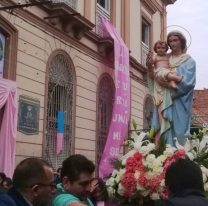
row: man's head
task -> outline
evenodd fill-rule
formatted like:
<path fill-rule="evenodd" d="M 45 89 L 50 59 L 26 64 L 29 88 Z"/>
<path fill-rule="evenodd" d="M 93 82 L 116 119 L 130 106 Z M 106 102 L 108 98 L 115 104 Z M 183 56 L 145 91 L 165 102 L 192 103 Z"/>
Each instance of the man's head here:
<path fill-rule="evenodd" d="M 170 47 L 172 51 L 182 50 L 182 52 L 186 51 L 187 48 L 186 43 L 187 43 L 186 39 L 183 34 L 177 31 L 173 31 L 169 33 L 167 37 L 167 43 L 169 47 Z"/>
<path fill-rule="evenodd" d="M 4 180 L 6 179 L 6 175 L 5 174 L 1 172 L 0 175 L 0 185 L 2 185 Z"/>
<path fill-rule="evenodd" d="M 61 169 L 63 168 L 58 168 L 57 171 L 57 173 L 61 173 Z"/>
<path fill-rule="evenodd" d="M 59 179 L 61 174 L 61 169 L 63 168 L 59 168 L 58 167 L 57 172 Z"/>
<path fill-rule="evenodd" d="M 180 191 L 188 189 L 197 189 L 203 191 L 204 191 L 203 183 L 202 172 L 199 166 L 194 162 L 189 159 L 180 159 L 178 160 L 170 165 L 170 166 L 167 170 L 165 178 L 166 185 L 169 189 L 170 193 L 173 194 Z"/>
<path fill-rule="evenodd" d="M 55 192 L 56 191 L 56 187 L 54 185 L 53 172 L 49 164 L 45 161 L 40 159 L 34 158 L 28 158 L 19 163 L 16 168 L 14 172 L 13 179 L 13 187 L 17 189 L 23 196 L 26 199 L 35 206 L 43 206 L 48 204 L 49 203 L 52 196 Z"/>
<path fill-rule="evenodd" d="M 154 49 L 155 53 L 156 53 L 161 56 L 165 55 L 168 50 L 168 46 L 166 42 L 164 41 L 161 40 L 157 41 L 154 45 Z"/>
<path fill-rule="evenodd" d="M 13 183 L 11 179 L 7 177 L 3 182 L 3 184 L 2 185 L 6 188 L 11 188 L 13 184 Z"/>
<path fill-rule="evenodd" d="M 69 157 L 63 161 L 61 173 L 61 178 L 63 186 L 67 191 L 69 193 L 73 195 L 83 201 L 89 196 L 90 191 L 91 187 L 91 183 L 93 179 L 93 175 L 95 168 L 95 166 L 93 162 L 89 160 L 84 156 L 79 154 L 77 154 Z"/>

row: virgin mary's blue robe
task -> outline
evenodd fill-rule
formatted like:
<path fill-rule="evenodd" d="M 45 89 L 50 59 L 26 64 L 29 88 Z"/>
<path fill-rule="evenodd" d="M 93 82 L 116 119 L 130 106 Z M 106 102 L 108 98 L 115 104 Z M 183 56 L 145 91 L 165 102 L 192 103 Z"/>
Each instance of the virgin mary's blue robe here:
<path fill-rule="evenodd" d="M 162 111 L 163 121 L 161 126 L 159 120 L 157 106 L 155 106 L 153 114 L 152 126 L 154 127 L 156 131 L 160 129 L 160 137 L 162 136 L 166 138 L 167 144 L 172 144 L 170 145 L 175 146 L 174 137 L 177 137 L 179 144 L 184 145 L 185 139 L 190 132 L 191 114 L 193 98 L 193 94 L 196 81 L 196 66 L 195 61 L 191 58 L 190 58 L 184 62 L 179 66 L 177 68 L 177 74 L 184 77 L 182 81 L 177 84 L 178 89 L 172 89 L 171 91 L 172 103 L 166 95 L 171 93 L 166 92 L 170 89 L 165 89 L 163 102 L 162 103 Z M 149 78 L 149 82 L 150 94 L 154 86 L 153 82 L 154 80 Z"/>

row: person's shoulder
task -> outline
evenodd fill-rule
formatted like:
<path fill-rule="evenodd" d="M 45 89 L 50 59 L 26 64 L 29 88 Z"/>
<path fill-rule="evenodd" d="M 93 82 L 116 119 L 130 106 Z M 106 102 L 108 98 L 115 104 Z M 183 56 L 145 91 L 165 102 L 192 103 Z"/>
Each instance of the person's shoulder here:
<path fill-rule="evenodd" d="M 192 63 L 196 63 L 194 59 L 191 57 L 188 59 L 188 62 Z"/>
<path fill-rule="evenodd" d="M 189 195 L 181 197 L 173 197 L 169 199 L 162 202 L 159 206 L 183 206 L 185 205 L 194 206 L 198 205 L 203 206 L 208 205 L 208 201 L 205 197 L 198 195 L 190 195 L 189 193 Z"/>
<path fill-rule="evenodd" d="M 0 197 L 0 206 L 16 206 L 16 204 L 12 198 L 7 194 L 1 194 Z"/>
<path fill-rule="evenodd" d="M 1 200 L 6 200 L 13 199 L 7 194 L 5 193 L 0 195 L 0 200 L 3 201 Z"/>
<path fill-rule="evenodd" d="M 60 198 L 60 200 L 64 199 L 73 200 L 79 202 L 80 202 L 80 200 L 74 196 L 70 194 L 66 193 L 65 193 L 58 195 L 55 199 L 55 200 L 59 200 Z"/>
<path fill-rule="evenodd" d="M 3 194 L 7 193 L 8 192 L 8 188 L 6 188 L 0 185 L 0 195 Z"/>
<path fill-rule="evenodd" d="M 72 195 L 67 193 L 62 193 L 64 194 L 59 194 L 53 201 L 53 202 L 52 206 L 66 206 L 70 203 L 73 202 L 78 202 L 80 203 L 81 201 L 79 199 Z"/>
<path fill-rule="evenodd" d="M 172 201 L 168 200 L 166 200 L 162 201 L 159 205 L 160 206 L 175 206 Z"/>
<path fill-rule="evenodd" d="M 88 200 L 90 206 L 94 206 L 94 205 L 90 199 L 88 197 L 87 201 Z"/>
<path fill-rule="evenodd" d="M 195 60 L 191 57 L 185 62 L 184 62 L 186 67 L 190 69 L 194 69 L 195 71 L 196 67 L 196 63 Z"/>
<path fill-rule="evenodd" d="M 189 55 L 189 58 L 188 58 L 182 63 L 181 64 L 182 67 L 189 68 L 189 69 L 192 68 L 196 68 L 196 64 L 195 60 L 191 57 Z"/>

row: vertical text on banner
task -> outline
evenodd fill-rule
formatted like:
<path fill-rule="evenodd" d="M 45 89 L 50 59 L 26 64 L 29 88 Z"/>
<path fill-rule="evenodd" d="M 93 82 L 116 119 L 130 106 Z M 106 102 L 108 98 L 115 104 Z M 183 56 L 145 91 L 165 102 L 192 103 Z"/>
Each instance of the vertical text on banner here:
<path fill-rule="evenodd" d="M 111 173 L 113 169 L 110 164 L 109 160 L 118 157 L 121 146 L 126 136 L 128 128 L 128 123 L 130 115 L 130 87 L 129 64 L 129 50 L 122 39 L 114 26 L 110 22 L 103 18 L 102 17 L 102 22 L 103 26 L 109 34 L 114 40 L 114 55 L 115 77 L 115 85 L 116 83 L 115 97 L 112 116 L 108 135 L 105 147 L 101 159 L 99 166 L 99 177 L 103 178 Z"/>

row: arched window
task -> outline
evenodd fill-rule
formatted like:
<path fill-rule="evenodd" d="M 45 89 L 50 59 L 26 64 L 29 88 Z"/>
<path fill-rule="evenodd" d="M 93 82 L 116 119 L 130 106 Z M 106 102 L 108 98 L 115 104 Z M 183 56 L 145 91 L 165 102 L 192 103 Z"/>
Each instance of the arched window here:
<path fill-rule="evenodd" d="M 98 122 L 97 137 L 97 159 L 96 157 L 97 163 L 96 161 L 97 169 L 98 169 L 99 164 L 106 142 L 110 124 L 112 115 L 114 99 L 115 89 L 114 84 L 110 76 L 104 75 L 101 79 L 98 86 L 98 119 L 97 124 Z"/>
<path fill-rule="evenodd" d="M 4 56 L 3 69 L 3 78 L 9 79 L 14 81 L 16 80 L 16 76 L 17 58 L 17 53 L 18 35 L 18 31 L 11 23 L 1 16 L 0 17 L 0 37 L 1 41 L 3 44 L 3 50 L 1 47 L 0 56 Z"/>
<path fill-rule="evenodd" d="M 144 102 L 144 129 L 150 129 L 151 127 L 152 120 L 154 107 L 154 103 L 152 97 L 149 95 L 147 95 Z"/>
<path fill-rule="evenodd" d="M 18 33 L 18 31 L 14 26 L 13 24 L 12 24 L 6 19 L 2 16 L 0 15 L 0 62 L 0 75 L 2 78 L 2 76 L 1 72 L 3 72 L 3 78 L 8 79 L 15 81 L 16 79 L 17 56 Z M 1 125 L 4 111 L 4 106 L 1 110 L 0 108 L 0 127 L 1 129 Z"/>
<path fill-rule="evenodd" d="M 70 62 L 68 58 L 63 54 L 58 54 L 53 57 L 49 65 L 48 90 L 47 112 L 46 121 L 46 128 L 45 157 L 48 162 L 55 168 L 60 167 L 64 159 L 68 157 L 71 153 L 72 143 L 72 117 L 73 95 L 73 80 L 74 82 L 72 67 Z M 58 155 L 56 154 L 57 132 L 57 114 L 58 110 L 65 113 L 64 118 L 64 134 L 62 147 L 62 151 Z"/>

